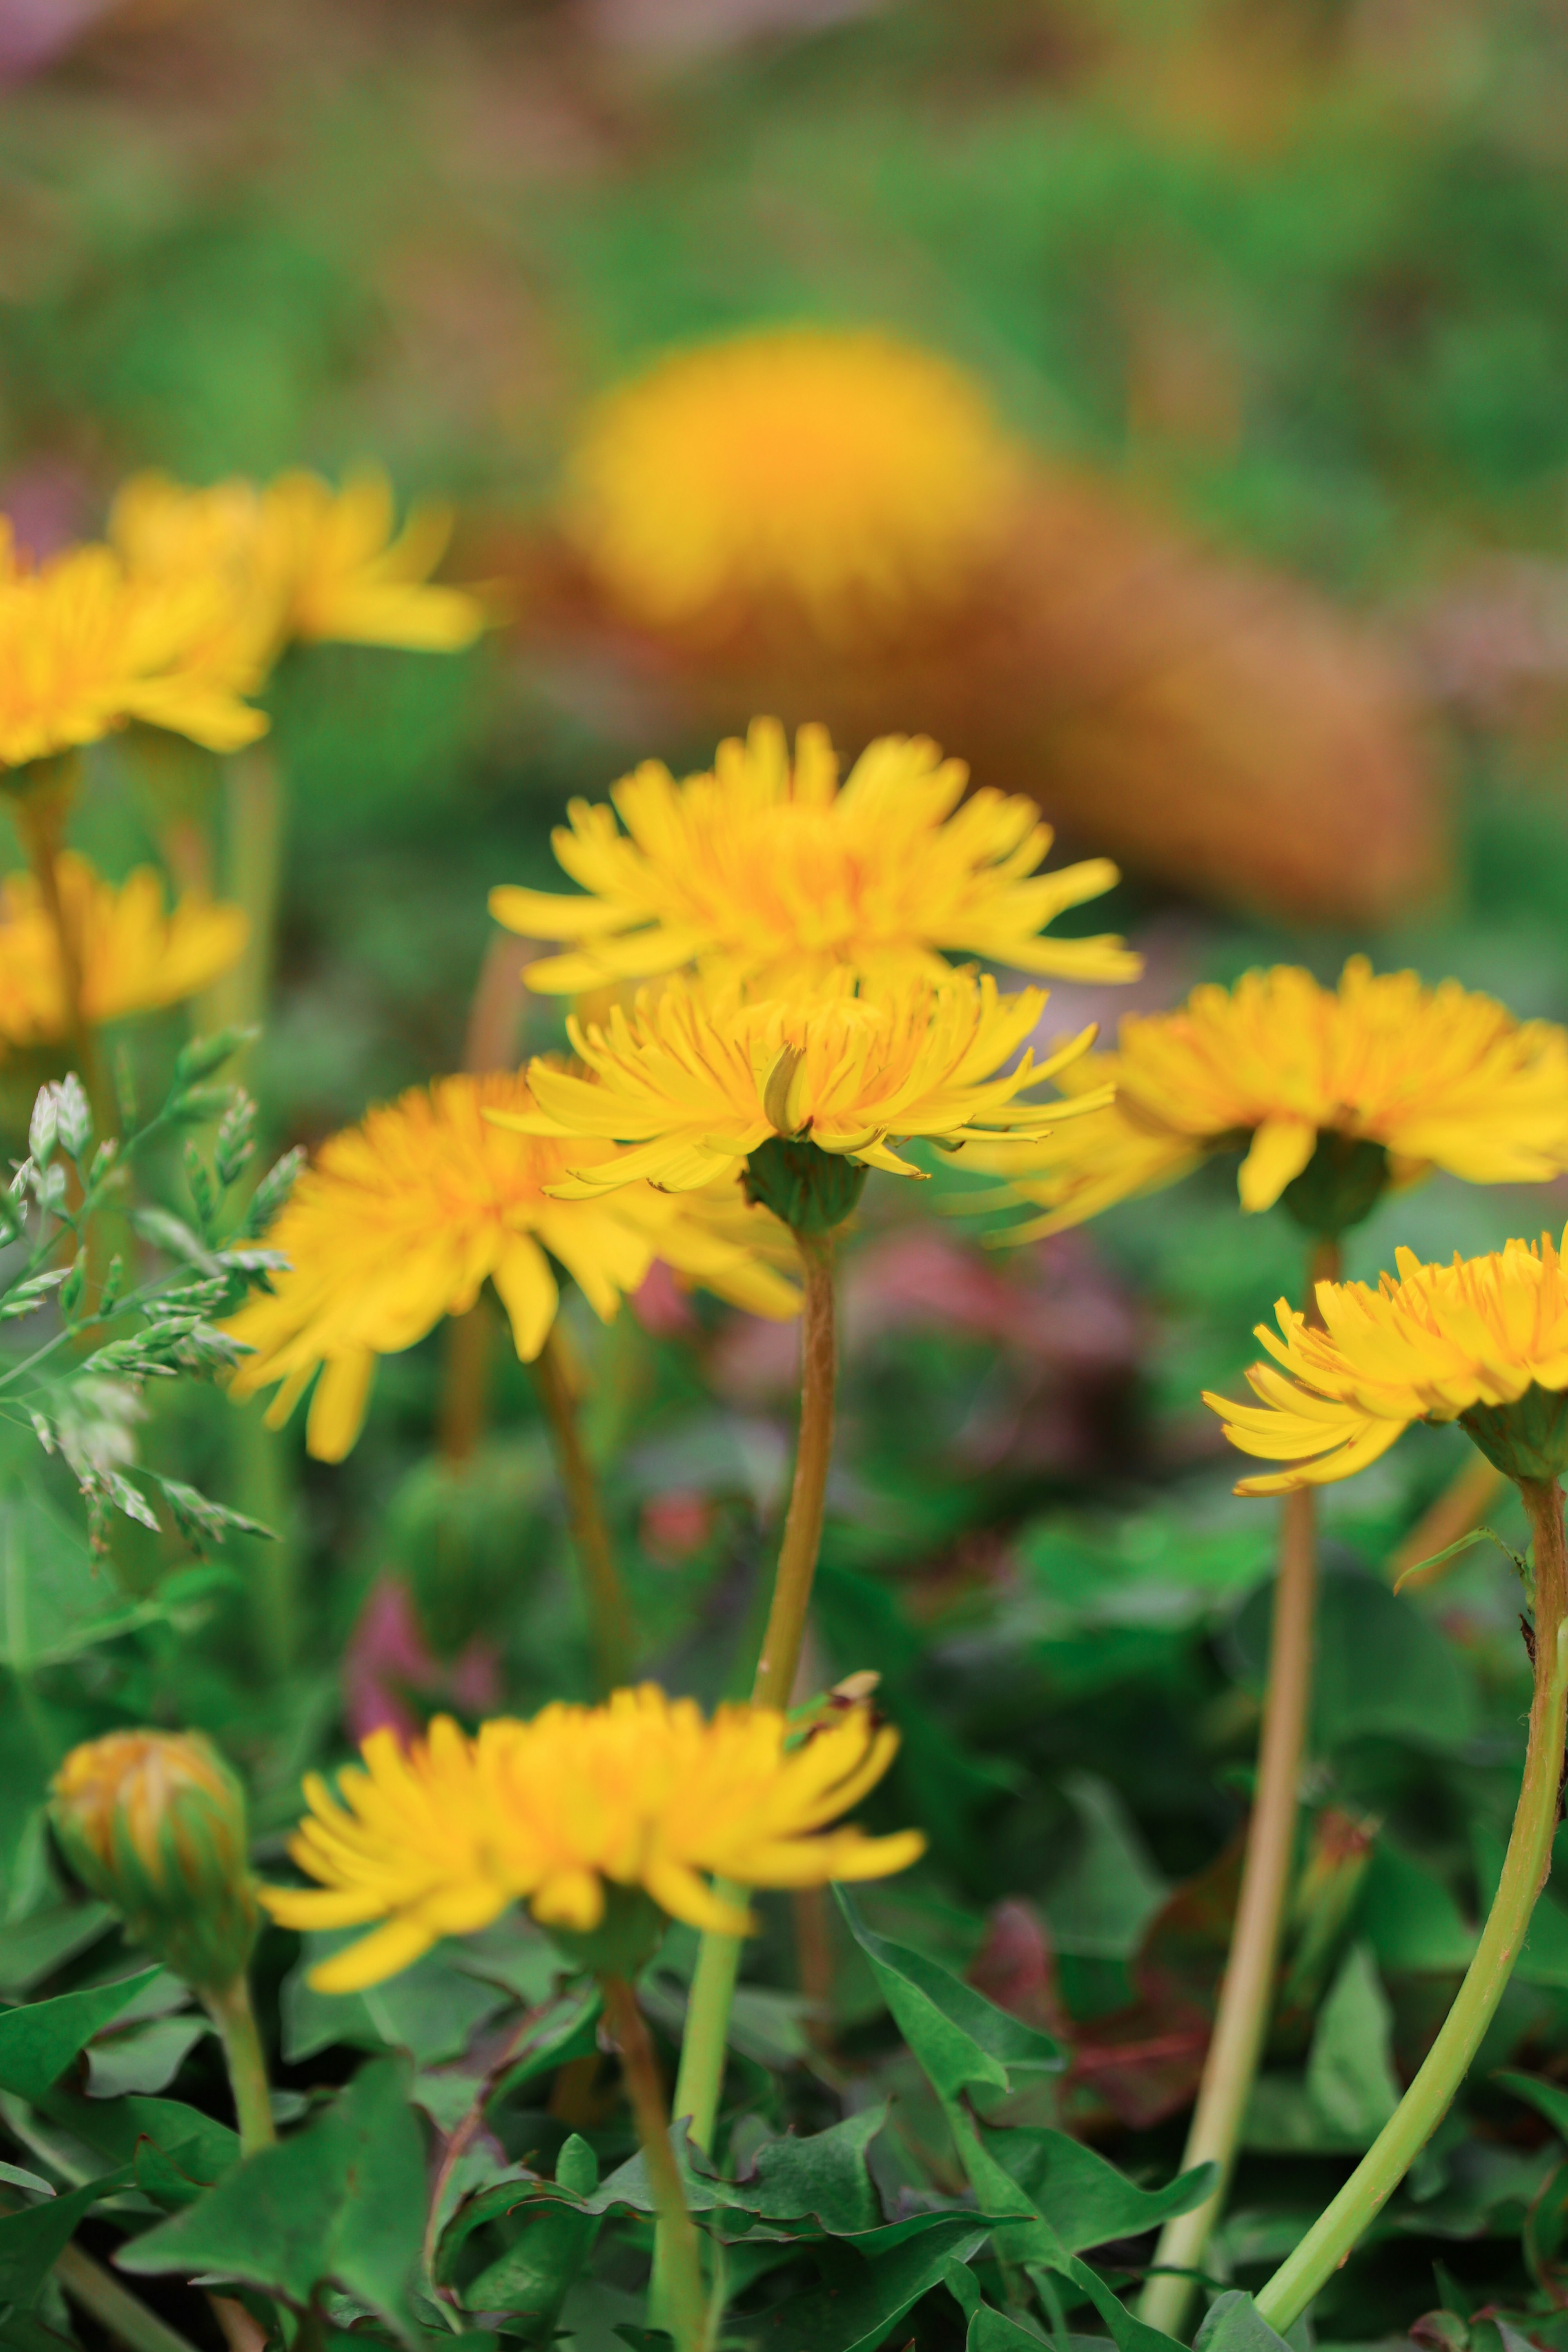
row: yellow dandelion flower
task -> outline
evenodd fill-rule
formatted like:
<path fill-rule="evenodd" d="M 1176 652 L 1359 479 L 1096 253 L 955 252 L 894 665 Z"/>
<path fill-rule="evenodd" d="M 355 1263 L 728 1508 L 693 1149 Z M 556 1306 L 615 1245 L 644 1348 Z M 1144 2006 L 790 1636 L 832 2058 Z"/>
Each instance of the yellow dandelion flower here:
<path fill-rule="evenodd" d="M 1376 1290 L 1358 1282 L 1317 1285 L 1321 1330 L 1282 1299 L 1276 1307 L 1280 1337 L 1260 1325 L 1256 1334 L 1283 1371 L 1260 1363 L 1247 1373 L 1261 1406 L 1240 1405 L 1209 1393 L 1204 1401 L 1224 1418 L 1226 1436 L 1243 1452 L 1294 1466 L 1240 1483 L 1237 1493 L 1265 1494 L 1345 1478 L 1380 1457 L 1415 1421 L 1461 1422 L 1485 1452 L 1511 1475 L 1552 1476 L 1563 1466 L 1568 1407 L 1568 1279 L 1558 1247 L 1544 1234 L 1539 1246 L 1510 1240 L 1501 1252 L 1441 1265 L 1423 1264 L 1406 1248 L 1396 1252 L 1397 1278 L 1384 1273 Z"/>
<path fill-rule="evenodd" d="M 957 970 L 937 983 L 918 979 L 876 998 L 837 992 L 796 999 L 748 1002 L 736 991 L 673 980 L 627 1013 L 617 1005 L 604 1028 L 568 1024 L 587 1079 L 535 1062 L 529 1072 L 538 1110 L 489 1115 L 524 1133 L 557 1138 L 571 1177 L 550 1186 L 556 1197 L 579 1201 L 637 1180 L 683 1192 L 721 1178 L 773 1136 L 809 1140 L 819 1150 L 907 1177 L 922 1172 L 894 1151 L 889 1139 L 929 1138 L 949 1147 L 1010 1129 L 1035 1132 L 1077 1106 L 1026 1104 L 1017 1097 L 1087 1049 L 1091 1031 L 1038 1066 L 1028 1050 L 1009 1073 L 997 1075 L 1036 1026 L 1047 998 L 1038 989 L 1003 998 L 989 977 Z M 605 1158 L 589 1153 L 583 1138 L 632 1147 Z"/>
<path fill-rule="evenodd" d="M 593 410 L 569 461 L 563 524 L 593 571 L 630 614 L 658 623 L 688 622 L 729 601 L 784 596 L 833 633 L 887 608 L 961 594 L 977 563 L 999 543 L 1022 487 L 1024 467 L 980 386 L 948 361 L 874 332 L 800 327 L 759 331 L 666 356 L 639 378 L 614 390 Z"/>
<path fill-rule="evenodd" d="M 641 1890 L 668 1916 L 729 1933 L 745 1933 L 752 1922 L 712 1893 L 709 1874 L 751 1887 L 795 1887 L 887 1875 L 918 1860 L 925 1842 L 915 1831 L 874 1839 L 853 1828 L 829 1829 L 883 1777 L 899 1745 L 863 1706 L 847 1707 L 795 1746 L 782 1711 L 727 1705 L 707 1721 L 695 1703 L 647 1685 L 617 1692 L 601 1707 L 552 1704 L 531 1720 L 492 1719 L 471 1739 L 443 1717 L 405 1754 L 388 1732 L 374 1733 L 363 1746 L 363 1767 L 342 1772 L 336 1798 L 315 1775 L 305 1782 L 310 1810 L 289 1851 L 316 1888 L 263 1890 L 265 1906 L 283 1926 L 306 1930 L 385 1924 L 312 1972 L 321 1990 L 355 1991 L 404 1969 L 443 1936 L 476 1932 L 520 1899 L 543 1925 L 588 1935 L 602 1923 L 611 1889 Z"/>
<path fill-rule="evenodd" d="M 16 768 L 99 740 L 133 719 L 182 734 L 215 751 L 232 751 L 265 731 L 266 718 L 237 698 L 251 680 L 220 675 L 210 667 L 210 648 L 228 625 L 231 609 L 226 583 L 214 573 L 163 583 L 139 578 L 107 546 L 77 546 L 35 567 L 17 558 L 6 526 L 0 522 L 0 768 Z"/>
<path fill-rule="evenodd" d="M 572 993 L 699 963 L 705 971 L 785 990 L 843 971 L 883 983 L 946 971 L 942 951 L 988 958 L 1023 971 L 1105 981 L 1134 978 L 1141 963 L 1115 937 L 1058 940 L 1040 936 L 1056 916 L 1108 890 L 1119 877 L 1110 862 L 1096 858 L 1045 875 L 1038 871 L 1054 838 L 1032 800 L 985 790 L 963 799 L 968 769 L 923 739 L 883 738 L 866 750 L 840 788 L 837 758 L 822 727 L 801 728 L 793 763 L 779 723 L 758 719 L 745 739 L 721 743 L 712 770 L 676 782 L 664 764 L 648 761 L 613 789 L 614 807 L 576 800 L 552 838 L 560 863 L 588 896 L 568 897 L 503 886 L 490 894 L 496 919 L 524 935 L 573 941 L 575 951 L 531 964 L 525 976 L 535 989 Z"/>
<path fill-rule="evenodd" d="M 238 960 L 248 936 L 248 920 L 242 908 L 189 894 L 166 913 L 163 881 L 152 868 L 137 868 L 118 887 L 102 877 L 84 857 L 67 850 L 55 861 L 62 908 L 80 970 L 80 1016 L 91 1026 L 173 1004 L 202 991 Z M 25 1046 L 63 1041 L 72 1026 L 58 935 L 33 874 L 12 872 L 0 884 L 0 1037 Z"/>
<path fill-rule="evenodd" d="M 111 509 L 109 533 L 136 575 L 167 583 L 216 575 L 228 583 L 231 626 L 211 653 L 216 667 L 261 677 L 290 640 L 342 640 L 432 650 L 454 650 L 472 642 L 485 624 L 482 605 L 466 592 L 429 583 L 450 537 L 450 516 L 444 508 L 416 507 L 397 536 L 393 495 L 384 474 L 368 468 L 337 489 L 309 471 L 287 472 L 264 488 L 239 478 L 194 490 L 154 472 L 137 475 L 121 487 Z"/>
<path fill-rule="evenodd" d="M 264 523 L 289 589 L 284 633 L 308 641 L 327 639 L 430 650 L 457 650 L 471 643 L 485 626 L 485 609 L 473 594 L 429 581 L 451 538 L 451 515 L 446 508 L 428 504 L 414 509 L 397 534 L 391 486 L 380 470 L 367 467 L 337 490 L 314 474 L 298 470 L 275 478 L 263 496 Z"/>
<path fill-rule="evenodd" d="M 1238 1187 L 1244 1210 L 1268 1209 L 1306 1169 L 1323 1136 L 1370 1148 L 1362 1175 L 1365 1206 L 1387 1181 L 1409 1182 L 1436 1166 L 1474 1182 L 1546 1181 L 1568 1168 L 1568 1033 L 1547 1021 L 1521 1022 L 1498 1002 L 1448 981 L 1429 988 L 1411 971 L 1375 976 L 1364 957 L 1348 961 L 1337 989 L 1323 988 L 1307 971 L 1287 966 L 1247 972 L 1232 990 L 1204 985 L 1173 1013 L 1123 1016 L 1116 1051 L 1079 1063 L 1070 1084 L 1113 1086 L 1114 1104 L 1026 1150 L 992 1150 L 981 1163 L 1009 1179 L 1012 1194 L 1046 1211 L 1011 1237 L 1021 1239 L 1074 1225 L 1115 1202 L 1173 1180 L 1216 1150 L 1243 1149 Z"/>
<path fill-rule="evenodd" d="M 552 1256 L 574 1277 L 595 1312 L 607 1321 L 660 1257 L 679 1274 L 758 1314 L 782 1318 L 797 1310 L 797 1293 L 743 1238 L 749 1226 L 766 1255 L 776 1255 L 782 1231 L 764 1212 L 747 1211 L 733 1182 L 713 1201 L 676 1202 L 639 1185 L 602 1202 L 564 1202 L 548 1190 L 583 1155 L 610 1157 L 611 1146 L 589 1141 L 569 1153 L 549 1141 L 505 1130 L 489 1114 L 525 1115 L 534 1099 L 519 1076 L 454 1076 L 410 1091 L 325 1143 L 266 1238 L 289 1262 L 270 1296 L 253 1296 L 226 1328 L 254 1350 L 236 1370 L 231 1391 L 237 1401 L 280 1383 L 267 1419 L 279 1426 L 320 1369 L 308 1423 L 307 1447 L 318 1459 L 342 1460 L 362 1428 L 377 1357 L 409 1348 L 446 1316 L 467 1312 L 489 1277 L 506 1308 L 520 1359 L 537 1358 L 555 1319 L 559 1294 Z"/>

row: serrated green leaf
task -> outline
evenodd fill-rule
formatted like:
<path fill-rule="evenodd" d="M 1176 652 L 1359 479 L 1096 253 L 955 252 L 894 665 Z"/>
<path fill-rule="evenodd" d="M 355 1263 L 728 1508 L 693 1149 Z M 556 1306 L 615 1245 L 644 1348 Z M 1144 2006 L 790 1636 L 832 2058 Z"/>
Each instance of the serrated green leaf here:
<path fill-rule="evenodd" d="M 1076 2253 L 1118 2238 L 1135 2236 L 1199 2205 L 1214 2185 L 1215 2167 L 1202 2164 L 1178 2176 L 1161 2190 L 1143 2190 L 1092 2148 L 1061 2132 L 1044 2127 L 981 2130 L 985 2147 L 1026 2196 L 1070 2252 Z"/>
<path fill-rule="evenodd" d="M 114 1982 L 68 1993 L 0 2012 L 0 2087 L 36 2105 L 100 2029 L 122 2011 L 162 1971 L 156 1966 Z"/>
<path fill-rule="evenodd" d="M 404 2094 L 401 2067 L 394 2060 L 379 2060 L 363 2068 L 336 2102 L 297 2136 L 251 2157 L 197 2201 L 121 2251 L 120 2268 L 141 2275 L 209 2273 L 250 2284 L 304 2310 L 319 2288 L 331 2283 L 374 2312 L 411 2347 L 420 2341 L 409 2298 L 425 2220 L 425 2158 L 418 2127 Z"/>
<path fill-rule="evenodd" d="M 512 2323 L 507 2329 L 531 2342 L 547 2341 L 553 2333 L 563 2302 L 592 2251 L 602 2224 L 600 2218 L 558 2201 L 540 2204 L 517 2213 L 514 2243 L 468 2283 L 463 2292 L 464 2308 L 476 2313 L 506 2313 Z"/>
<path fill-rule="evenodd" d="M 968 2084 L 983 2084 L 1004 2093 L 1011 2087 L 1011 2072 L 1057 2071 L 1064 2063 L 1059 2047 L 1050 2036 L 1004 2011 L 933 1960 L 872 1933 L 841 1887 L 835 1890 L 842 1912 L 872 1968 L 888 2007 L 910 2047 L 941 2096 L 956 2097 Z"/>

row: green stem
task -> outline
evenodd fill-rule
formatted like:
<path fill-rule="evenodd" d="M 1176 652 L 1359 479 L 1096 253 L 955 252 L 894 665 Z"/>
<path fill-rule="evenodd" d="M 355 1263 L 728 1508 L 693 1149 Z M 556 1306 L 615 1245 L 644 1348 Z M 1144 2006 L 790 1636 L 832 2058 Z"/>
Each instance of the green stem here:
<path fill-rule="evenodd" d="M 1197 2287 L 1194 2276 L 1222 2211 L 1269 2021 L 1284 1913 L 1294 1853 L 1300 1780 L 1309 1714 L 1316 1584 L 1315 1506 L 1310 1487 L 1289 1492 L 1284 1502 L 1255 1799 L 1248 1823 L 1237 1915 L 1210 2042 L 1183 2161 L 1183 2169 L 1211 2162 L 1218 2168 L 1215 2185 L 1202 2205 L 1165 2223 L 1152 2260 L 1159 2269 L 1143 2288 L 1138 2314 L 1147 2323 L 1179 2336 Z M 1308 1270 L 1307 1314 L 1316 1321 L 1316 1283 L 1335 1276 L 1339 1255 L 1335 1243 L 1320 1241 Z"/>
<path fill-rule="evenodd" d="M 837 1370 L 837 1325 L 831 1237 L 796 1233 L 805 1273 L 802 1338 L 802 1403 L 795 1474 L 766 1628 L 753 1683 L 752 1704 L 787 1706 L 800 1659 L 822 1530 L 826 1479 L 831 1454 Z M 722 2086 L 729 2022 L 741 1958 L 741 1939 L 710 1930 L 702 1936 L 691 1986 L 675 2095 L 675 2114 L 687 2122 L 692 2143 L 704 2150 L 710 2148 Z M 717 1881 L 714 1891 L 720 1899 L 743 1908 L 748 1890 L 726 1881 Z M 655 2262 L 656 2294 L 666 2274 L 666 2250 L 661 2231 Z"/>
<path fill-rule="evenodd" d="M 1520 1488 L 1532 1528 L 1534 1568 L 1534 1685 L 1521 1791 L 1501 1875 L 1476 1953 L 1444 2025 L 1394 2115 L 1340 2192 L 1257 2298 L 1259 2314 L 1280 2334 L 1290 2326 L 1348 2255 L 1444 2116 L 1490 2023 L 1522 1946 L 1535 1904 L 1548 1876 L 1558 1815 L 1568 1697 L 1568 1559 L 1565 1553 L 1562 1494 L 1555 1481 L 1520 1480 Z"/>
<path fill-rule="evenodd" d="M 771 1604 L 752 1694 L 753 1705 L 783 1708 L 789 1705 L 803 1645 L 823 1525 L 826 1480 L 832 1449 L 837 1369 L 837 1328 L 831 1236 L 796 1232 L 805 1276 L 802 1323 L 802 1403 L 793 1485 Z"/>
<path fill-rule="evenodd" d="M 133 2352 L 195 2352 L 189 2340 L 169 2326 L 117 2280 L 104 2266 L 72 2242 L 57 2258 L 55 2273 L 67 2296 L 97 2321 L 106 2333 Z"/>
<path fill-rule="evenodd" d="M 531 1369 L 551 1432 L 574 1545 L 583 1576 L 596 1677 L 602 1696 L 626 1685 L 633 1646 L 629 1604 L 616 1567 L 600 1502 L 596 1479 L 583 1441 L 576 1407 L 556 1330 L 552 1328 Z"/>
<path fill-rule="evenodd" d="M 606 2021 L 616 2047 L 656 2207 L 664 2307 L 679 2352 L 702 2352 L 706 2333 L 706 2297 L 699 2241 L 670 2143 L 668 2117 L 652 2046 L 631 1987 L 624 1978 L 607 1974 L 601 1979 Z"/>
<path fill-rule="evenodd" d="M 247 1978 L 242 1970 L 225 1987 L 203 1990 L 202 1998 L 219 2032 L 237 2114 L 242 2157 L 249 2157 L 276 2140 L 268 2074 Z"/>

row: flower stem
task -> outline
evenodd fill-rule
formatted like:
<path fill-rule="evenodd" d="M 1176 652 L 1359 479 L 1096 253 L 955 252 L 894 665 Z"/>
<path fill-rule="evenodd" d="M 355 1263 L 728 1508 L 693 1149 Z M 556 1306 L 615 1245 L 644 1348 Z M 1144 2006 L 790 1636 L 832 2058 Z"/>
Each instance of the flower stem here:
<path fill-rule="evenodd" d="M 1562 1493 L 1555 1481 L 1519 1481 L 1532 1533 L 1534 1570 L 1534 1684 L 1521 1791 L 1500 1883 L 1473 1959 L 1443 2026 L 1394 2115 L 1340 2192 L 1257 2298 L 1260 2315 L 1281 2334 L 1289 2327 L 1351 2252 L 1444 2116 L 1487 2031 L 1522 1945 L 1531 1915 L 1549 1872 L 1559 1807 L 1568 1696 L 1568 1558 L 1565 1552 Z"/>
<path fill-rule="evenodd" d="M 658 2219 L 658 2242 L 664 2305 L 679 2352 L 701 2352 L 706 2332 L 706 2299 L 698 2235 L 686 2201 L 669 2137 L 668 2117 L 652 2046 L 632 1989 L 624 1978 L 607 1974 L 601 1979 L 607 2022 L 618 2053 Z"/>
<path fill-rule="evenodd" d="M 789 1703 L 803 1645 L 822 1528 L 826 1478 L 831 1453 L 837 1371 L 837 1327 L 831 1236 L 796 1233 L 805 1273 L 802 1339 L 802 1402 L 795 1473 L 771 1605 L 752 1695 L 753 1704 L 784 1706 Z M 707 1929 L 703 1934 L 691 1985 L 675 2094 L 675 2114 L 686 2120 L 693 2145 L 706 2151 L 710 2147 L 722 2085 L 729 2021 L 738 1974 L 742 1939 Z M 721 1879 L 713 1885 L 718 1899 L 743 1908 L 748 1890 Z M 668 2266 L 662 2230 L 654 2264 L 656 2281 L 663 2282 Z"/>
<path fill-rule="evenodd" d="M 442 1367 L 438 1420 L 438 1449 L 443 1462 L 458 1469 L 471 1460 L 484 1431 L 491 1356 L 492 1320 L 486 1299 L 482 1296 L 468 1312 L 447 1318 L 442 1335 Z"/>
<path fill-rule="evenodd" d="M 203 1989 L 201 1996 L 220 2034 L 237 2115 L 243 2157 L 249 2157 L 276 2139 L 267 2070 L 246 1974 L 241 1970 L 226 1986 Z"/>
<path fill-rule="evenodd" d="M 1138 2313 L 1146 2323 L 1179 2336 L 1196 2289 L 1195 2272 L 1223 2209 L 1272 2008 L 1276 1966 L 1294 1852 L 1300 1778 L 1309 1711 L 1316 1588 L 1315 1500 L 1311 1488 L 1301 1486 L 1284 1497 L 1256 1790 L 1248 1824 L 1237 1910 L 1210 2042 L 1183 2160 L 1184 2170 L 1208 2161 L 1218 2167 L 1215 2187 L 1202 2205 L 1165 2223 L 1153 2259 L 1158 2270 L 1143 2288 Z M 1316 1322 L 1316 1284 L 1338 1273 L 1338 1244 L 1326 1239 L 1317 1244 L 1308 1270 L 1306 1314 Z"/>
<path fill-rule="evenodd" d="M 781 1708 L 789 1704 L 804 1639 L 823 1525 L 826 1487 L 832 1445 L 837 1371 L 837 1331 L 831 1235 L 796 1233 L 805 1275 L 802 1332 L 802 1402 L 794 1479 L 771 1604 L 752 1694 L 753 1704 Z"/>
<path fill-rule="evenodd" d="M 557 1332 L 552 1328 L 532 1367 L 536 1386 L 551 1430 L 573 1540 L 584 1579 L 596 1678 L 602 1694 L 606 1694 L 626 1682 L 631 1651 L 629 1606 L 616 1564 L 600 1503 L 595 1477 L 583 1442 L 574 1393 L 566 1372 Z"/>
<path fill-rule="evenodd" d="M 55 2263 L 55 2273 L 67 2296 L 97 2321 L 108 2335 L 132 2352 L 195 2352 L 190 2340 L 170 2326 L 90 2255 L 73 2242 L 65 2248 Z"/>

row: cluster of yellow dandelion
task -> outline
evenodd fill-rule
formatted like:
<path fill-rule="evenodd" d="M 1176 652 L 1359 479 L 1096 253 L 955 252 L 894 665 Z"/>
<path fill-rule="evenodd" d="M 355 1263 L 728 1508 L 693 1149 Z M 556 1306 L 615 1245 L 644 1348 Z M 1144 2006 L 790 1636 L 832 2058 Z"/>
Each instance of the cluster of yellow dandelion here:
<path fill-rule="evenodd" d="M 1009 1180 L 1013 1196 L 1044 1209 L 1015 1238 L 1062 1230 L 1129 1196 L 1169 1182 L 1215 1151 L 1243 1150 L 1238 1186 L 1244 1210 L 1269 1208 L 1307 1167 L 1322 1136 L 1337 1136 L 1382 1148 L 1389 1181 L 1405 1183 L 1436 1166 L 1476 1183 L 1547 1181 L 1568 1167 L 1568 1034 L 1547 1021 L 1521 1022 L 1495 1001 L 1450 981 L 1428 988 L 1411 971 L 1374 975 L 1365 958 L 1354 957 L 1332 990 L 1296 967 L 1247 972 L 1232 990 L 1201 986 L 1173 1013 L 1124 1016 L 1115 1052 L 1089 1056 L 1068 1075 L 1073 1088 L 1113 1087 L 1110 1105 L 1037 1144 L 977 1155 L 982 1165 Z"/>
<path fill-rule="evenodd" d="M 554 1191 L 579 1159 L 611 1158 L 613 1147 L 587 1139 L 567 1153 L 556 1143 L 511 1131 L 533 1108 L 528 1084 L 519 1076 L 449 1076 L 377 1109 L 322 1147 L 268 1238 L 289 1263 L 273 1295 L 254 1297 L 228 1327 L 248 1349 L 231 1389 L 237 1401 L 280 1382 L 268 1419 L 282 1423 L 321 1367 L 308 1426 L 308 1448 L 321 1459 L 341 1460 L 359 1436 L 377 1356 L 411 1347 L 444 1316 L 466 1313 L 489 1278 L 505 1307 L 520 1358 L 537 1357 L 555 1319 L 559 1297 L 552 1256 L 572 1276 L 596 1314 L 608 1321 L 659 1257 L 678 1273 L 759 1314 L 784 1318 L 796 1311 L 796 1292 L 766 1259 L 790 1257 L 789 1235 L 762 1209 L 748 1209 L 736 1185 L 678 1201 L 637 1183 L 601 1199 L 560 1200 Z"/>
<path fill-rule="evenodd" d="M 1063 940 L 1041 936 L 1054 918 L 1114 886 L 1117 869 L 1102 858 L 1041 874 L 1053 835 L 1032 800 L 984 789 L 963 798 L 969 771 L 923 739 L 885 738 L 870 745 L 840 786 L 837 757 L 821 727 L 801 728 L 793 761 L 777 721 L 754 721 L 746 740 L 721 742 L 712 770 L 675 782 L 663 763 L 647 761 L 612 790 L 612 805 L 574 801 L 553 839 L 559 862 L 587 896 L 567 897 L 509 887 L 491 893 L 491 911 L 501 923 L 530 937 L 572 941 L 574 952 L 531 963 L 525 976 L 540 991 L 573 992 L 692 967 L 771 993 L 847 973 L 878 986 L 942 976 L 947 954 L 987 958 L 1022 971 L 1103 981 L 1132 978 L 1139 961 L 1113 937 Z"/>
<path fill-rule="evenodd" d="M 915 599 L 944 601 L 963 591 L 976 564 L 1001 539 L 1024 479 L 1020 457 L 973 382 L 943 360 L 876 333 L 786 327 L 666 356 L 640 378 L 610 393 L 593 414 L 570 458 L 563 521 L 595 573 L 631 614 L 658 623 L 684 623 L 783 595 L 834 634 Z"/>
<path fill-rule="evenodd" d="M 36 566 L 16 551 L 7 525 L 0 541 L 0 766 L 14 770 L 89 743 L 134 721 L 182 734 L 212 750 L 231 752 L 265 731 L 266 717 L 247 705 L 289 638 L 337 637 L 380 644 L 448 648 L 468 642 L 484 626 L 484 610 L 471 595 L 427 582 L 448 538 L 448 520 L 440 509 L 417 510 L 395 538 L 391 492 L 383 476 L 370 471 L 338 491 L 310 473 L 289 473 L 264 489 L 240 480 L 189 491 L 158 476 L 138 476 L 121 488 L 110 516 L 109 544 L 76 546 Z"/>
<path fill-rule="evenodd" d="M 863 1706 L 849 1707 L 796 1745 L 782 1712 L 742 1706 L 724 1706 L 708 1722 L 694 1703 L 643 1685 L 596 1708 L 554 1704 L 531 1721 L 489 1720 L 472 1738 L 444 1717 L 406 1754 L 386 1732 L 363 1743 L 363 1769 L 343 1772 L 336 1800 L 318 1777 L 306 1783 L 310 1810 L 289 1851 L 316 1888 L 265 1891 L 266 1906 L 282 1925 L 310 1930 L 385 1924 L 313 1972 L 321 1990 L 356 1990 L 404 1969 L 444 1935 L 475 1932 L 521 1899 L 542 1924 L 587 1934 L 603 1921 L 609 1889 L 642 1890 L 667 1916 L 740 1932 L 748 1919 L 713 1894 L 702 1873 L 753 1887 L 793 1887 L 883 1875 L 916 1860 L 925 1841 L 914 1832 L 872 1840 L 856 1829 L 828 1829 L 879 1781 L 891 1761 L 898 1739 Z"/>

